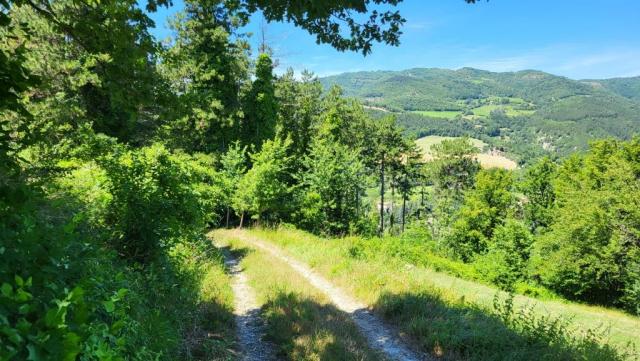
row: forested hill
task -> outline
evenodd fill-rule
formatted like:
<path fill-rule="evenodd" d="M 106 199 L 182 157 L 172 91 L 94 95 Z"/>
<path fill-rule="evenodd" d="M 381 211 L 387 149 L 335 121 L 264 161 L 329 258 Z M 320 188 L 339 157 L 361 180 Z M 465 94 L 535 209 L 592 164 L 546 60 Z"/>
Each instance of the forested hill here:
<path fill-rule="evenodd" d="M 618 94 L 622 96 L 633 100 L 640 101 L 640 75 L 635 77 L 621 78 L 615 78 L 599 80 L 585 80 L 582 82 L 587 82 L 596 86 L 601 86 L 606 89 Z"/>
<path fill-rule="evenodd" d="M 419 136 L 434 134 L 439 135 L 470 135 L 503 147 L 523 161 L 546 152 L 564 155 L 572 151 L 585 149 L 590 139 L 614 136 L 625 139 L 640 131 L 640 77 L 599 80 L 575 80 L 535 70 L 498 73 L 469 68 L 456 70 L 416 68 L 402 71 L 382 71 L 346 73 L 320 79 L 324 86 L 339 85 L 346 95 L 361 99 L 373 112 L 396 112 L 400 121 L 409 131 Z"/>

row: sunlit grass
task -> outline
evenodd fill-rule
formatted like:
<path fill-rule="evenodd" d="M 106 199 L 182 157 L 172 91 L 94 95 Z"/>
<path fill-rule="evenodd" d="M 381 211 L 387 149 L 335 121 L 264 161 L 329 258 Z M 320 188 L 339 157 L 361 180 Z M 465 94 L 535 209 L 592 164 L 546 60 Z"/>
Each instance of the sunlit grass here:
<path fill-rule="evenodd" d="M 411 111 L 411 113 L 414 113 L 422 115 L 428 117 L 439 118 L 452 119 L 461 114 L 463 113 L 460 111 L 425 111 L 421 110 L 419 111 Z"/>
<path fill-rule="evenodd" d="M 282 247 L 293 256 L 307 263 L 364 302 L 383 314 L 388 311 L 388 304 L 405 307 L 420 300 L 426 300 L 422 307 L 439 307 L 439 314 L 435 320 L 428 317 L 423 323 L 408 325 L 405 331 L 415 336 L 426 330 L 441 332 L 441 338 L 427 338 L 422 347 L 433 353 L 435 345 L 452 355 L 476 352 L 475 356 L 484 355 L 483 351 L 499 352 L 503 347 L 508 348 L 510 344 L 522 342 L 521 337 L 502 327 L 489 313 L 496 294 L 507 295 L 492 287 L 458 278 L 423 267 L 414 266 L 393 257 L 380 256 L 375 259 L 357 259 L 349 256 L 354 239 L 323 239 L 298 230 L 281 229 L 277 232 L 270 230 L 251 230 L 251 234 L 272 242 Z M 640 318 L 615 310 L 553 300 L 537 300 L 522 296 L 515 296 L 514 306 L 517 311 L 530 307 L 533 317 L 571 318 L 573 332 L 581 334 L 588 329 L 608 328 L 608 340 L 601 340 L 602 344 L 608 342 L 621 349 L 626 349 L 629 342 L 636 342 L 640 337 Z M 407 315 L 401 312 L 390 316 L 392 321 L 404 322 Z M 485 350 L 467 350 L 465 343 L 479 343 Z M 500 332 L 503 339 L 490 340 L 492 332 Z M 468 332 L 471 338 L 465 338 L 459 332 Z M 522 352 L 531 351 L 525 347 Z"/>
<path fill-rule="evenodd" d="M 530 115 L 536 112 L 533 110 L 529 110 L 517 109 L 510 105 L 504 105 L 486 104 L 488 105 L 483 105 L 479 107 L 473 108 L 472 111 L 475 116 L 484 117 L 489 117 L 492 111 L 501 109 L 500 110 L 504 111 L 507 116 L 512 117 L 523 115 Z"/>
<path fill-rule="evenodd" d="M 266 323 L 267 338 L 277 346 L 279 355 L 291 360 L 383 360 L 380 356 L 369 348 L 365 340 L 347 314 L 335 308 L 321 291 L 312 286 L 287 265 L 262 252 L 251 249 L 248 244 L 234 237 L 230 231 L 216 231 L 211 234 L 215 239 L 228 244 L 233 252 L 242 258 L 241 264 L 262 308 L 261 314 Z"/>
<path fill-rule="evenodd" d="M 222 256 L 214 247 L 201 248 L 190 244 L 180 244 L 172 249 L 171 254 L 174 259 L 179 260 L 184 274 L 191 276 L 182 280 L 185 284 L 166 286 L 170 289 L 182 290 L 192 286 L 194 293 L 194 304 L 176 303 L 176 299 L 166 294 L 154 297 L 167 303 L 164 308 L 176 313 L 177 322 L 183 331 L 183 336 L 180 353 L 180 359 L 189 360 L 234 360 L 237 353 L 235 342 L 235 326 L 233 314 L 233 306 L 234 298 L 231 286 L 231 279 L 225 268 Z M 153 311 L 154 315 L 161 321 L 170 316 L 166 313 Z M 147 327 L 159 328 L 154 322 L 145 322 Z"/>

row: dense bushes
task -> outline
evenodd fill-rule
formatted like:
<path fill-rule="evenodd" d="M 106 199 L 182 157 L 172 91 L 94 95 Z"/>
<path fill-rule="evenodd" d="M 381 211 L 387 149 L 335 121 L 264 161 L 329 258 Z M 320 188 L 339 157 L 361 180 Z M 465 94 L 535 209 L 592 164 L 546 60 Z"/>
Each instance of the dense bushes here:
<path fill-rule="evenodd" d="M 556 197 L 552 223 L 547 233 L 541 236 L 535 246 L 534 270 L 542 283 L 571 298 L 605 304 L 615 304 L 637 314 L 640 310 L 640 302 L 638 265 L 640 261 L 640 192 L 639 172 L 640 137 L 628 142 L 621 142 L 610 140 L 593 143 L 589 153 L 583 157 L 572 157 L 560 167 L 554 184 Z"/>
<path fill-rule="evenodd" d="M 490 245 L 495 242 L 492 238 L 496 227 L 502 224 L 507 216 L 512 210 L 514 202 L 512 191 L 513 178 L 509 172 L 501 169 L 481 170 L 476 176 L 474 188 L 465 193 L 464 202 L 452 227 L 452 231 L 447 238 L 447 243 L 457 256 L 466 261 L 472 260 L 475 254 L 484 254 Z"/>
<path fill-rule="evenodd" d="M 216 209 L 219 189 L 212 179 L 217 179 L 209 168 L 210 158 L 172 154 L 160 145 L 134 150 L 121 148 L 93 162 L 63 161 L 66 172 L 47 181 L 45 191 L 14 177 L 13 199 L 0 199 L 0 236 L 3 240 L 0 250 L 4 261 L 0 264 L 0 333 L 3 340 L 0 349 L 1 359 L 141 359 L 160 359 L 225 357 L 232 340 L 233 323 L 230 308 L 230 290 L 225 289 L 226 277 L 222 270 L 221 257 L 208 247 L 201 231 Z M 212 332 L 223 336 L 214 340 L 206 336 Z"/>
<path fill-rule="evenodd" d="M 576 155 L 557 165 L 546 157 L 523 172 L 518 180 L 512 172 L 494 169 L 480 171 L 458 202 L 453 201 L 452 211 L 444 215 L 454 219 L 449 230 L 441 233 L 432 232 L 437 246 L 432 248 L 436 253 L 473 264 L 483 279 L 506 289 L 538 293 L 543 287 L 571 299 L 624 308 L 633 313 L 639 313 L 640 297 L 639 257 L 640 253 L 640 226 L 639 171 L 640 137 L 628 142 L 606 140 L 593 143 L 589 152 L 582 156 Z M 436 192 L 435 197 L 445 198 L 446 192 Z M 433 217 L 442 217 L 438 212 L 432 212 Z"/>
<path fill-rule="evenodd" d="M 474 263 L 476 267 L 483 276 L 483 278 L 505 289 L 512 290 L 518 281 L 528 277 L 528 272 L 527 270 L 533 238 L 528 229 L 522 222 L 508 218 L 504 225 L 498 226 L 495 230 L 490 244 L 486 253 L 478 256 Z"/>
<path fill-rule="evenodd" d="M 133 332 L 133 320 L 122 301 L 126 298 L 129 304 L 136 302 L 135 295 L 128 295 L 129 282 L 136 278 L 122 273 L 125 269 L 113 252 L 103 248 L 79 229 L 84 226 L 81 212 L 67 222 L 59 209 L 48 208 L 52 205 L 40 192 L 24 187 L 29 197 L 20 207 L 13 208 L 10 216 L 2 218 L 3 260 L 0 272 L 2 280 L 0 331 L 6 339 L 0 348 L 0 353 L 4 359 L 24 359 L 28 357 L 46 359 L 75 359 L 78 354 L 88 357 L 117 357 L 128 354 L 133 358 L 155 357 L 158 350 L 136 349 L 133 343 L 126 338 L 129 332 Z"/>
<path fill-rule="evenodd" d="M 180 157 L 172 155 L 159 144 L 133 151 L 129 150 L 120 151 L 102 158 L 100 162 L 104 167 L 109 180 L 108 189 L 112 196 L 107 212 L 106 219 L 113 232 L 111 238 L 115 248 L 124 258 L 143 262 L 156 256 L 161 251 L 170 247 L 169 241 L 186 234 L 192 234 L 203 229 L 205 225 L 205 209 L 201 206 L 205 203 L 213 209 L 211 202 L 206 195 L 211 192 L 215 198 L 216 192 L 203 189 L 199 193 L 195 187 L 197 171 L 193 166 L 194 161 L 186 156 Z"/>
<path fill-rule="evenodd" d="M 0 349 L 2 359 L 25 359 L 29 356 L 54 359 L 73 359 L 85 348 L 99 350 L 103 355 L 117 354 L 118 347 L 115 342 L 120 335 L 120 327 L 112 327 L 119 318 L 116 309 L 117 287 L 101 292 L 81 286 L 82 270 L 96 251 L 92 245 L 81 242 L 80 236 L 72 232 L 73 224 L 52 222 L 51 213 L 38 212 L 39 205 L 44 201 L 39 193 L 25 187 L 20 190 L 27 199 L 18 208 L 3 203 L 3 213 L 0 224 L 0 237 L 4 240 L 1 249 L 3 261 L 0 265 L 0 274 L 2 281 L 0 299 L 0 333 L 3 339 Z M 109 310 L 102 308 L 100 302 L 91 302 L 95 297 L 107 302 L 114 302 Z"/>

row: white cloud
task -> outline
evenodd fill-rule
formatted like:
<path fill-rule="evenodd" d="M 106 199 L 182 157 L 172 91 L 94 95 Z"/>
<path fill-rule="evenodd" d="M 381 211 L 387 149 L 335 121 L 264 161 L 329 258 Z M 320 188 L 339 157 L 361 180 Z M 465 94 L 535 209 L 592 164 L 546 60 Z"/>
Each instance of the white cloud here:
<path fill-rule="evenodd" d="M 429 30 L 435 27 L 437 25 L 433 22 L 425 21 L 413 21 L 409 20 L 403 25 L 402 29 L 405 30 L 413 30 L 420 31 Z"/>
<path fill-rule="evenodd" d="M 562 73 L 575 74 L 581 77 L 589 77 L 590 74 L 597 74 L 601 77 L 605 77 L 624 76 L 631 73 L 638 74 L 636 70 L 640 67 L 640 50 L 626 49 L 606 49 L 601 52 L 581 55 L 571 57 L 565 60 L 555 67 L 555 70 Z"/>

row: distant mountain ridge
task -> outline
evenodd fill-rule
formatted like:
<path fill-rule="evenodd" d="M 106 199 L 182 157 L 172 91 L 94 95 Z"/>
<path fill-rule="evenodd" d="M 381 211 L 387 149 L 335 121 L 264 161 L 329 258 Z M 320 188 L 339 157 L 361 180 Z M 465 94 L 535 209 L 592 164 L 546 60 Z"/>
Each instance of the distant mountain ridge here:
<path fill-rule="evenodd" d="M 600 80 L 575 80 L 535 70 L 526 70 L 515 72 L 493 72 L 471 68 L 463 68 L 456 70 L 436 68 L 414 68 L 400 71 L 367 71 L 348 73 L 325 77 L 320 79 L 325 87 L 336 84 L 342 88 L 347 96 L 354 96 L 375 104 L 392 106 L 399 110 L 448 110 L 459 109 L 460 105 L 454 100 L 493 96 L 518 97 L 542 103 L 577 95 L 603 95 L 618 96 L 632 100 L 640 100 L 640 77 L 604 79 Z"/>
<path fill-rule="evenodd" d="M 594 84 L 598 84 L 611 91 L 619 95 L 632 100 L 640 101 L 640 76 L 633 77 L 627 77 L 615 78 L 596 80 L 582 80 L 582 82 L 586 82 Z"/>
<path fill-rule="evenodd" d="M 589 139 L 611 137 L 627 139 L 640 131 L 640 77 L 620 78 L 593 80 L 575 80 L 535 70 L 526 70 L 514 72 L 493 72 L 471 68 L 454 70 L 434 68 L 414 68 L 400 71 L 368 71 L 347 73 L 321 78 L 321 83 L 327 88 L 335 84 L 342 88 L 345 95 L 358 98 L 375 113 L 382 113 L 382 109 L 396 113 L 401 123 L 417 135 L 472 135 L 494 144 L 506 147 L 521 158 L 530 156 L 522 153 L 554 151 L 562 155 L 572 151 L 586 148 Z"/>

